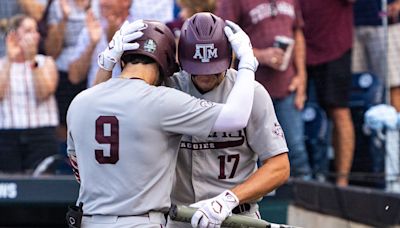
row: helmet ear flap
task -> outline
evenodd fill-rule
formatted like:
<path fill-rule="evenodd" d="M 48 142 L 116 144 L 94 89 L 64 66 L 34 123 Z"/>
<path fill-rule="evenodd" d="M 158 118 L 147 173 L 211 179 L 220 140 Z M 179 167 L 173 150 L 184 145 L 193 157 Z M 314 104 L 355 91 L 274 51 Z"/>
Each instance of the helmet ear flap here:
<path fill-rule="evenodd" d="M 182 27 L 178 45 L 178 59 L 182 69 L 191 74 L 202 75 L 211 75 L 221 73 L 225 71 L 230 67 L 232 59 L 232 51 L 231 46 L 224 32 L 225 21 L 219 17 L 211 13 L 205 12 L 195 14 L 186 21 Z"/>
<path fill-rule="evenodd" d="M 180 67 L 176 59 L 176 54 L 172 59 L 172 56 L 168 56 L 167 54 L 167 63 L 169 67 L 170 65 L 171 71 L 176 72 L 178 72 L 180 69 Z M 174 48 L 176 48 L 175 46 Z"/>

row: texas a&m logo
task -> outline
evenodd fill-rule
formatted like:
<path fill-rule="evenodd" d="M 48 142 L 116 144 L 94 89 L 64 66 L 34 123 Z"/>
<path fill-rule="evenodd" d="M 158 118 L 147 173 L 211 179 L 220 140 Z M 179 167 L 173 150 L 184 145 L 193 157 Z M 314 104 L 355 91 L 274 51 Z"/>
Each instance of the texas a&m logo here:
<path fill-rule="evenodd" d="M 210 62 L 211 57 L 212 58 L 217 58 L 218 56 L 218 52 L 217 54 L 218 49 L 216 48 L 214 48 L 214 44 L 196 44 L 196 49 L 193 59 L 200 59 L 202 63 L 203 62 Z"/>

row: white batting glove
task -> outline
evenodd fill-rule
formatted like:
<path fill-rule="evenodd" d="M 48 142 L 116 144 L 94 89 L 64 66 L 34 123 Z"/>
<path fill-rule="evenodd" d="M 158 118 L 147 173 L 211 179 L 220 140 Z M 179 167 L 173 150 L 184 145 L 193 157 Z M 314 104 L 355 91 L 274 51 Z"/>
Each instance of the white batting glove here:
<path fill-rule="evenodd" d="M 221 227 L 222 222 L 229 216 L 231 215 L 234 208 L 239 205 L 239 200 L 234 193 L 229 190 L 224 191 L 224 192 L 213 198 L 197 202 L 197 203 L 190 205 L 192 207 L 197 207 L 199 208 L 192 217 L 191 221 L 192 227 L 209 228 L 217 228 Z"/>
<path fill-rule="evenodd" d="M 258 66 L 258 62 L 254 55 L 251 44 L 250 39 L 246 33 L 236 24 L 232 21 L 226 20 L 227 26 L 225 26 L 224 31 L 230 43 L 235 54 L 239 60 L 239 65 L 238 69 L 245 68 L 253 71 L 254 72 L 256 71 Z"/>
<path fill-rule="evenodd" d="M 141 20 L 137 20 L 131 23 L 125 21 L 119 30 L 114 34 L 113 39 L 109 42 L 108 47 L 104 51 L 99 54 L 98 59 L 98 65 L 103 69 L 108 71 L 112 71 L 116 63 L 119 62 L 122 55 L 124 51 L 131 50 L 135 50 L 139 48 L 139 44 L 135 42 L 136 43 L 129 43 L 139 38 L 144 34 L 140 31 L 146 28 L 148 26 Z"/>

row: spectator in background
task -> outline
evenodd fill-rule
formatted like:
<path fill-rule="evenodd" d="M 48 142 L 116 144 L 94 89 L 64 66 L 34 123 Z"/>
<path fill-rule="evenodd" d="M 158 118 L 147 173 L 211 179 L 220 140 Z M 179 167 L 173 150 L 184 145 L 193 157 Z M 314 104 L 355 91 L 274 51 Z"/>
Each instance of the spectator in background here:
<path fill-rule="evenodd" d="M 46 5 L 49 0 L 1 0 L 0 3 L 0 57 L 5 56 L 5 39 L 7 28 L 8 28 L 9 20 L 12 16 L 22 13 L 26 14 L 34 19 L 38 22 L 40 21 L 46 8 Z"/>
<path fill-rule="evenodd" d="M 54 95 L 58 80 L 58 76 L 55 64 L 52 58 L 38 54 L 39 34 L 37 30 L 37 23 L 33 18 L 25 15 L 17 15 L 11 19 L 10 26 L 6 40 L 7 55 L 0 60 L 0 172 L 16 173 L 29 172 L 33 170 L 44 158 L 57 153 L 58 147 L 55 134 L 55 128 L 58 124 L 58 115 L 56 103 Z"/>
<path fill-rule="evenodd" d="M 351 69 L 352 25 L 353 25 L 352 0 L 300 0 L 303 16 L 305 22 L 304 31 L 307 47 L 307 70 L 309 78 L 315 81 L 317 96 L 319 104 L 326 110 L 333 123 L 333 146 L 335 154 L 335 164 L 337 176 L 336 180 L 336 184 L 340 186 L 348 186 L 348 176 L 350 172 L 352 164 L 355 143 L 354 130 L 350 109 L 348 105 L 351 82 Z"/>
<path fill-rule="evenodd" d="M 310 167 L 304 139 L 304 124 L 301 111 L 303 108 L 306 97 L 305 93 L 306 85 L 305 52 L 305 47 L 304 38 L 302 30 L 303 22 L 299 6 L 296 0 L 220 0 L 215 13 L 223 18 L 238 23 L 249 36 L 253 45 L 254 53 L 260 64 L 256 74 L 256 80 L 262 84 L 270 94 L 272 98 L 277 116 L 285 134 L 289 150 L 290 167 L 292 176 L 300 176 L 308 178 L 311 171 Z M 289 52 L 285 54 L 284 48 L 275 47 L 274 44 L 278 36 L 285 36 L 285 39 L 294 41 L 293 53 L 291 55 L 289 45 L 287 49 Z M 285 69 L 281 68 L 286 60 L 288 65 Z"/>
<path fill-rule="evenodd" d="M 12 0 L 14 1 L 18 1 L 18 2 L 22 9 L 23 13 L 31 17 L 36 21 L 40 21 L 46 8 L 46 4 L 51 0 Z"/>
<path fill-rule="evenodd" d="M 86 25 L 79 35 L 77 44 L 70 57 L 69 74 L 69 79 L 73 84 L 77 84 L 87 79 L 87 88 L 93 85 L 98 67 L 97 62 L 99 53 L 107 47 L 114 34 L 120 27 L 125 20 L 132 21 L 132 17 L 129 13 L 129 9 L 133 0 L 99 0 L 100 12 L 100 18 L 97 18 L 90 9 L 88 12 L 86 18 Z M 114 67 L 113 75 L 118 75 L 121 71 L 120 66 Z"/>
<path fill-rule="evenodd" d="M 180 9 L 179 16 L 175 20 L 171 21 L 166 24 L 173 32 L 176 38 L 179 38 L 181 28 L 185 20 L 189 18 L 193 15 L 199 12 L 214 12 L 216 7 L 216 0 L 178 0 L 176 1 Z"/>
<path fill-rule="evenodd" d="M 145 20 L 156 20 L 165 23 L 173 20 L 174 16 L 174 0 L 133 0 L 130 9 L 130 15 L 132 15 L 132 20 L 144 19 Z"/>
<path fill-rule="evenodd" d="M 45 40 L 47 36 L 47 19 L 49 11 L 50 6 L 54 0 L 19 0 L 19 5 L 20 3 L 22 10 L 23 8 L 23 13 L 33 18 L 37 21 L 38 29 L 40 36 L 38 53 L 46 55 L 45 50 Z"/>
<path fill-rule="evenodd" d="M 356 73 L 368 71 L 377 75 L 384 80 L 389 80 L 390 86 L 391 104 L 396 108 L 397 112 L 400 112 L 400 31 L 400 22 L 399 18 L 400 4 L 400 0 L 388 0 L 388 29 L 387 52 L 386 54 L 384 46 L 386 44 L 381 14 L 381 0 L 357 0 L 354 6 L 355 32 L 353 45 L 352 70 Z M 387 67 L 387 75 L 385 75 L 385 63 Z M 387 62 L 385 61 L 388 54 Z"/>
<path fill-rule="evenodd" d="M 5 45 L 6 44 L 5 40 L 6 32 L 8 28 L 8 24 L 9 18 L 10 18 L 14 15 L 21 13 L 21 8 L 17 1 L 2 0 L 1 2 L 0 0 L 0 57 L 2 57 L 6 54 Z"/>
<path fill-rule="evenodd" d="M 56 95 L 59 113 L 60 125 L 57 129 L 57 135 L 59 140 L 65 147 L 66 141 L 66 112 L 71 101 L 78 93 L 86 88 L 86 81 L 84 80 L 78 83 L 72 83 L 70 79 L 69 80 L 68 68 L 71 61 L 70 56 L 73 55 L 74 48 L 78 40 L 78 34 L 85 26 L 86 11 L 90 5 L 90 0 L 59 0 L 53 2 L 49 9 L 48 22 L 48 31 L 45 43 L 46 53 L 55 59 L 59 75 L 59 83 L 56 91 Z"/>

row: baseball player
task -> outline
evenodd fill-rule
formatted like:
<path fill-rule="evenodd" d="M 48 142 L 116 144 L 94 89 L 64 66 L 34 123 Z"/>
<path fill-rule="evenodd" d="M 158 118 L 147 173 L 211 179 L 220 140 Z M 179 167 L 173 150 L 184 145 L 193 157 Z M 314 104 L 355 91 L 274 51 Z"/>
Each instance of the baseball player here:
<path fill-rule="evenodd" d="M 286 181 L 289 175 L 289 163 L 287 154 L 288 150 L 283 132 L 277 119 L 271 99 L 268 93 L 260 83 L 254 82 L 255 93 L 249 122 L 245 128 L 238 130 L 218 133 L 213 131 L 206 139 L 195 136 L 184 136 L 181 142 L 177 165 L 175 182 L 172 194 L 172 202 L 179 205 L 190 205 L 194 207 L 200 207 L 192 218 L 192 227 L 219 227 L 223 220 L 232 213 L 245 215 L 260 218 L 257 202 L 266 194 L 270 192 Z M 225 22 L 220 18 L 209 13 L 198 13 L 188 19 L 182 27 L 178 50 L 178 56 L 181 67 L 185 72 L 174 75 L 171 79 L 173 85 L 180 90 L 199 98 L 221 103 L 225 102 L 237 79 L 237 72 L 229 67 L 231 59 L 229 42 L 223 32 Z M 213 43 L 214 49 L 219 49 L 218 56 L 206 62 L 195 56 L 199 48 Z M 166 227 L 190 227 L 190 224 L 177 222 L 169 220 Z M 207 32 L 211 26 L 215 32 L 210 36 Z M 257 159 L 262 162 L 262 166 L 257 170 Z M 236 26 L 228 22 L 232 26 Z"/>
<path fill-rule="evenodd" d="M 247 36 L 241 29 L 234 26 L 225 28 L 235 50 L 241 58 L 236 82 L 225 104 L 216 103 L 194 97 L 174 89 L 158 85 L 176 70 L 174 36 L 164 24 L 154 21 L 136 21 L 130 24 L 126 22 L 114 36 L 107 49 L 103 51 L 99 57 L 99 64 L 105 72 L 109 72 L 120 58 L 123 70 L 119 78 L 114 78 L 84 91 L 74 98 L 67 113 L 68 136 L 68 152 L 80 184 L 78 203 L 83 202 L 83 212 L 82 227 L 110 228 L 117 227 L 162 227 L 166 224 L 164 214 L 170 206 L 170 197 L 178 150 L 182 134 L 191 135 L 202 138 L 206 137 L 212 132 L 231 132 L 245 127 L 252 108 L 254 92 L 254 72 L 258 64 L 254 56 Z"/>

